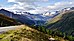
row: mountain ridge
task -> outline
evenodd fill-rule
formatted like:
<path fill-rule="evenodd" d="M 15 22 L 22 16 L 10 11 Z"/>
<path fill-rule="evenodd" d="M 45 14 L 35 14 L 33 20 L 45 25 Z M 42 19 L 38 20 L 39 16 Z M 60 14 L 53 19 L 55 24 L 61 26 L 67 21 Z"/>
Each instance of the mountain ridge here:
<path fill-rule="evenodd" d="M 17 25 L 22 24 L 17 21 L 6 16 L 2 14 L 0 14 L 0 26 L 6 26 Z"/>
<path fill-rule="evenodd" d="M 71 35 L 72 34 L 73 35 L 74 32 L 74 28 L 73 28 L 74 27 L 73 24 L 74 24 L 74 11 L 69 11 L 69 12 L 62 13 L 61 16 L 59 14 L 58 17 L 55 18 L 53 18 L 53 21 L 48 21 L 52 23 L 49 23 L 50 27 L 48 26 L 48 28 L 54 31 L 60 30 L 61 32 L 64 32 Z M 56 18 L 58 18 L 58 20 L 56 20 Z M 59 19 L 58 17 L 60 17 Z M 54 19 L 55 19 L 55 20 Z M 55 20 L 56 20 L 56 21 Z M 55 22 L 54 21 L 55 21 Z"/>

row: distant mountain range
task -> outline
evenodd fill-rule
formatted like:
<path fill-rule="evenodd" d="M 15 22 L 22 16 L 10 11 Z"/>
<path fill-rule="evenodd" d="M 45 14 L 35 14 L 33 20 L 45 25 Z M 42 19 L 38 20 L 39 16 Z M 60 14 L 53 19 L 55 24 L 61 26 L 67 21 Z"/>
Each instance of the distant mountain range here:
<path fill-rule="evenodd" d="M 1 9 L 0 12 L 0 14 L 2 14 L 11 18 L 15 19 L 20 22 L 22 23 L 29 24 L 27 25 L 35 24 L 34 21 L 30 20 L 30 19 L 23 15 L 14 14 L 13 12 L 8 11 L 4 9 Z"/>
<path fill-rule="evenodd" d="M 24 13 L 18 12 L 17 11 L 15 15 L 13 12 L 8 11 L 4 9 L 1 9 L 0 12 L 2 14 L 9 17 L 17 20 L 21 22 L 22 23 L 24 23 L 30 25 L 36 25 L 34 26 L 39 25 L 44 25 L 48 19 L 50 19 L 59 14 L 60 13 L 55 12 L 57 13 L 53 15 L 52 13 L 52 16 L 50 12 L 49 14 L 51 15 L 47 16 L 46 17 L 46 13 L 44 14 L 32 14 L 28 12 L 22 12 Z M 21 14 L 18 14 L 19 13 Z"/>
<path fill-rule="evenodd" d="M 39 25 L 44 24 L 45 21 L 40 20 L 36 20 L 36 15 L 33 15 L 27 12 L 23 13 L 25 14 L 18 15 L 20 14 L 15 14 L 12 12 L 8 11 L 4 9 L 1 9 L 0 12 L 0 14 L 2 14 L 6 16 L 17 20 L 21 22 L 22 23 L 29 25 L 36 25 L 41 24 Z M 37 19 L 38 19 L 38 18 L 37 17 Z"/>
<path fill-rule="evenodd" d="M 21 22 L 22 23 L 30 25 L 36 25 L 34 26 L 39 25 L 45 25 L 48 20 L 50 20 L 56 16 L 60 14 L 60 12 L 64 12 L 65 11 L 74 9 L 73 7 L 71 8 L 65 8 L 60 11 L 55 11 L 51 12 L 49 11 L 45 13 L 41 14 L 32 14 L 28 12 L 22 12 L 24 13 L 16 11 L 16 13 L 11 12 L 7 10 L 3 9 L 0 10 L 0 14 L 2 14 L 9 17 L 17 20 Z M 21 14 L 18 14 L 19 13 Z"/>

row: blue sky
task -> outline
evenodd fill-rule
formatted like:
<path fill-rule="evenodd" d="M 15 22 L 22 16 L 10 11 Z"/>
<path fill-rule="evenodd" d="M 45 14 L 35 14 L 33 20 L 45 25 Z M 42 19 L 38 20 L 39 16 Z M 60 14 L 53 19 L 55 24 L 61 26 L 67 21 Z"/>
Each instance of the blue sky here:
<path fill-rule="evenodd" d="M 52 5 L 57 2 L 66 1 L 68 0 L 49 0 L 46 2 L 41 2 L 43 1 L 37 2 L 35 3 L 42 5 L 40 6 L 45 6 Z M 8 2 L 8 0 L 0 0 L 0 4 L 6 7 L 10 6 L 14 4 L 17 4 L 13 2 Z M 12 1 L 13 0 L 11 0 L 11 1 Z M 70 1 L 71 0 L 69 0 L 69 1 Z"/>
<path fill-rule="evenodd" d="M 15 11 L 13 12 L 18 11 L 27 11 L 33 13 L 42 13 L 48 11 L 50 11 L 59 10 L 66 7 L 73 7 L 74 6 L 73 3 L 74 5 L 74 0 L 0 0 L 0 9 L 3 8 L 10 11 Z"/>

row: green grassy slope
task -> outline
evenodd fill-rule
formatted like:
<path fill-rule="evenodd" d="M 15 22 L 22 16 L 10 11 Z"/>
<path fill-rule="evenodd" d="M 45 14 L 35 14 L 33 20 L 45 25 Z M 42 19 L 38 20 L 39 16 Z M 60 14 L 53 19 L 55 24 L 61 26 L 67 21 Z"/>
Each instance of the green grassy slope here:
<path fill-rule="evenodd" d="M 47 25 L 52 24 L 60 20 L 62 16 L 62 14 L 60 14 L 56 16 L 50 20 L 47 21 Z"/>
<path fill-rule="evenodd" d="M 49 24 L 48 25 L 53 25 L 51 27 L 49 27 L 49 29 L 56 31 L 56 30 L 62 31 L 62 32 L 66 32 L 67 34 L 73 34 L 74 33 L 74 11 L 71 11 L 71 12 L 66 12 L 67 13 L 61 14 L 52 19 L 52 21 L 49 21 Z M 58 18 L 61 17 L 61 18 Z M 51 23 L 53 23 L 51 24 Z M 60 15 L 61 15 L 61 16 Z M 58 20 L 57 19 L 58 19 Z M 55 21 L 55 22 L 54 22 Z"/>
<path fill-rule="evenodd" d="M 48 38 L 48 37 L 52 37 L 52 35 L 50 35 L 44 34 L 44 33 L 37 30 L 29 27 L 25 25 L 21 26 L 19 26 L 19 28 L 15 30 L 11 30 L 7 32 L 0 34 L 0 41 L 49 41 Z M 63 38 L 56 36 L 54 37 L 53 38 L 57 41 L 65 41 Z"/>
<path fill-rule="evenodd" d="M 10 26 L 19 24 L 21 23 L 19 23 L 15 20 L 8 17 L 1 14 L 0 15 L 0 26 Z"/>
<path fill-rule="evenodd" d="M 48 35 L 45 34 L 36 30 L 31 28 L 27 26 L 21 26 L 22 28 L 16 30 L 12 30 L 2 34 L 0 34 L 0 40 L 3 41 L 48 41 Z"/>

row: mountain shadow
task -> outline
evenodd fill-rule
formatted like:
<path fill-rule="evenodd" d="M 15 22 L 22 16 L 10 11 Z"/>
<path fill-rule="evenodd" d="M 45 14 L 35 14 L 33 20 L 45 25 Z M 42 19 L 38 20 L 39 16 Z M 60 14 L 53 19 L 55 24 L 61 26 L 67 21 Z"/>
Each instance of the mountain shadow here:
<path fill-rule="evenodd" d="M 8 17 L 1 14 L 0 15 L 0 27 L 9 26 L 17 25 L 22 24 L 17 21 L 13 19 Z"/>

